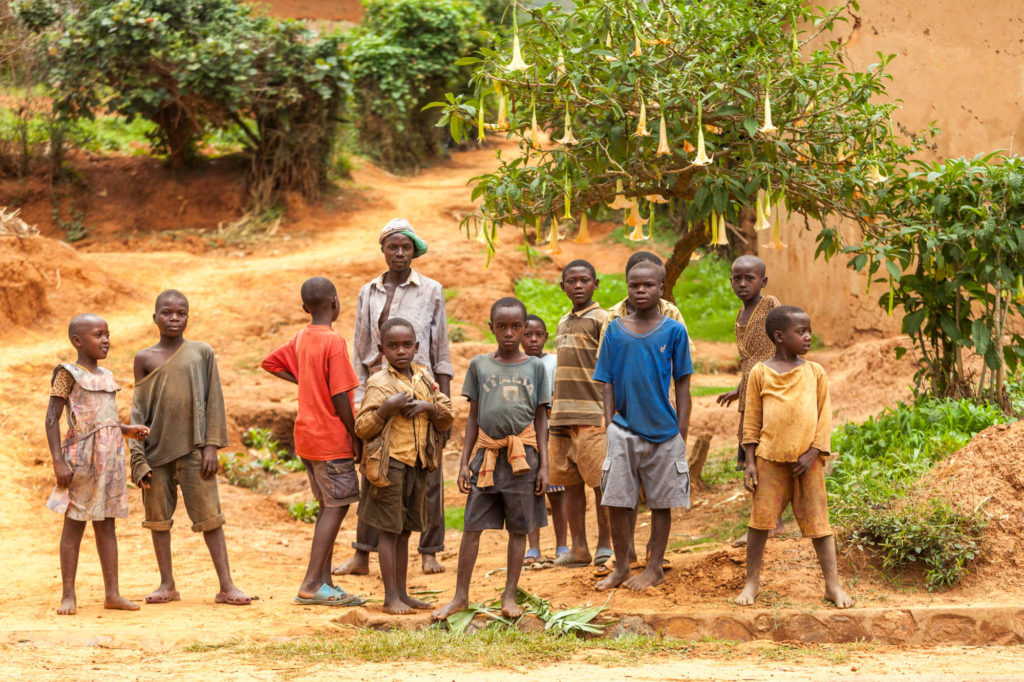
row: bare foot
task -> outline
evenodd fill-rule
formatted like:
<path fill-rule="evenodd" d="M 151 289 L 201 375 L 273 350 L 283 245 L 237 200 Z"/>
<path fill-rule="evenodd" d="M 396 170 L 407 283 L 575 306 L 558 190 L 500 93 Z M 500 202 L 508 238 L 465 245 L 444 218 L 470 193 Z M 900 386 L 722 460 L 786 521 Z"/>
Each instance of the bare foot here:
<path fill-rule="evenodd" d="M 432 612 L 432 620 L 437 621 L 443 621 L 448 617 L 466 608 L 468 604 L 468 598 L 461 598 L 457 596 L 444 606 Z"/>
<path fill-rule="evenodd" d="M 617 587 L 630 578 L 630 571 L 628 566 L 620 568 L 617 564 L 614 570 L 606 577 L 598 582 L 595 586 L 596 591 L 605 591 Z"/>
<path fill-rule="evenodd" d="M 394 615 L 404 615 L 412 613 L 413 611 L 412 607 L 400 599 L 396 598 L 385 602 L 382 606 L 382 610 L 386 613 Z"/>
<path fill-rule="evenodd" d="M 833 589 L 826 589 L 824 597 L 825 600 L 833 602 L 838 609 L 846 609 L 852 607 L 854 604 L 854 600 L 838 586 Z"/>
<path fill-rule="evenodd" d="M 172 588 L 161 585 L 154 591 L 145 597 L 145 603 L 150 604 L 161 604 L 180 600 L 180 596 L 179 592 Z"/>
<path fill-rule="evenodd" d="M 140 609 L 138 604 L 125 598 L 122 595 L 118 594 L 111 597 L 107 597 L 104 602 L 104 608 L 109 609 L 133 611 L 136 611 Z"/>
<path fill-rule="evenodd" d="M 638 574 L 625 581 L 624 586 L 629 589 L 637 591 L 642 591 L 652 586 L 660 584 L 664 579 L 664 572 L 662 567 L 648 564 L 646 568 Z"/>
<path fill-rule="evenodd" d="M 759 583 L 748 582 L 741 593 L 735 598 L 734 603 L 741 605 L 753 605 L 759 593 Z"/>
<path fill-rule="evenodd" d="M 438 562 L 435 554 L 422 554 L 422 574 L 429 575 L 442 573 L 446 570 L 444 566 Z"/>
<path fill-rule="evenodd" d="M 218 592 L 215 596 L 215 603 L 234 605 L 250 605 L 252 601 L 252 597 L 248 596 L 236 587 L 233 587 L 226 591 Z"/>
<path fill-rule="evenodd" d="M 770 538 L 784 535 L 786 530 L 784 522 L 780 519 L 777 526 L 773 529 L 769 531 L 768 537 Z"/>
<path fill-rule="evenodd" d="M 407 594 L 400 597 L 402 602 L 414 609 L 421 610 L 428 610 L 432 608 L 432 605 L 424 601 L 412 597 Z"/>
<path fill-rule="evenodd" d="M 747 534 L 746 531 L 743 535 L 732 543 L 732 547 L 745 547 L 747 544 Z"/>
<path fill-rule="evenodd" d="M 369 572 L 369 554 L 366 552 L 357 551 L 350 559 L 332 569 L 332 575 L 367 575 Z"/>
<path fill-rule="evenodd" d="M 77 611 L 77 604 L 76 597 L 73 593 L 72 595 L 67 595 L 63 597 L 60 605 L 57 611 L 58 615 L 75 615 Z"/>
<path fill-rule="evenodd" d="M 520 605 L 516 603 L 515 593 L 511 595 L 503 594 L 502 601 L 502 607 L 501 611 L 503 616 L 507 618 L 518 618 L 523 615 L 523 610 Z"/>

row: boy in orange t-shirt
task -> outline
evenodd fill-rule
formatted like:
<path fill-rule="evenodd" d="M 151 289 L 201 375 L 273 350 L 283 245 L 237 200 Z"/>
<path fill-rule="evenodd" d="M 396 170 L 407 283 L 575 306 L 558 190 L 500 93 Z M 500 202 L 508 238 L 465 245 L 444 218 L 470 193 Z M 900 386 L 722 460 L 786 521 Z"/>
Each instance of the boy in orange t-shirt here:
<path fill-rule="evenodd" d="M 319 505 L 308 568 L 295 598 L 296 603 L 332 606 L 356 606 L 365 602 L 334 585 L 331 573 L 333 549 L 340 526 L 351 504 L 359 501 L 359 485 L 354 466 L 361 460 L 362 443 L 355 435 L 353 398 L 352 391 L 360 384 L 351 365 L 345 339 L 331 327 L 341 311 L 335 287 L 331 281 L 322 277 L 314 277 L 303 283 L 301 290 L 303 309 L 312 316 L 311 324 L 263 360 L 261 367 L 275 376 L 298 385 L 298 410 L 294 428 L 295 451 L 305 465 L 312 492 Z"/>

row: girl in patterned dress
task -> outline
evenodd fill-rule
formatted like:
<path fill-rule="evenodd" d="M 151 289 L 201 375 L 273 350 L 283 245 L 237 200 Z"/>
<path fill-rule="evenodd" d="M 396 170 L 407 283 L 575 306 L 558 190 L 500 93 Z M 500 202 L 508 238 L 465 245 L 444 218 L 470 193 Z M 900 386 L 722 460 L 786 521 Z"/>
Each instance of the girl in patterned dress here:
<path fill-rule="evenodd" d="M 118 584 L 118 557 L 114 519 L 128 517 L 126 481 L 126 453 L 124 437 L 145 438 L 149 431 L 145 426 L 125 425 L 119 422 L 115 396 L 119 389 L 110 370 L 98 367 L 98 361 L 106 358 L 109 350 L 109 333 L 107 322 L 95 315 L 78 315 L 69 324 L 68 335 L 78 353 L 77 362 L 58 365 L 52 374 L 50 399 L 46 417 L 46 433 L 57 483 L 46 507 L 65 515 L 59 551 L 64 595 L 57 613 L 64 615 L 76 614 L 77 603 L 75 585 L 80 546 L 86 523 L 92 521 L 104 580 L 105 594 L 104 607 L 109 609 L 138 610 L 138 605 L 121 596 Z M 68 410 L 67 419 L 68 429 L 62 443 L 59 421 L 66 406 Z"/>

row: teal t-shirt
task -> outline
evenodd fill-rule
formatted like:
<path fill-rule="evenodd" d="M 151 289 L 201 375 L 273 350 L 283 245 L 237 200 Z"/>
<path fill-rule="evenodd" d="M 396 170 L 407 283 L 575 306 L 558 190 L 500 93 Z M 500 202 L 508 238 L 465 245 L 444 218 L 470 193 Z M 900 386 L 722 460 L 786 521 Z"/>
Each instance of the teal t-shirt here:
<path fill-rule="evenodd" d="M 499 363 L 491 354 L 482 354 L 473 358 L 466 373 L 462 393 L 468 399 L 478 402 L 478 427 L 491 438 L 500 439 L 510 435 L 518 435 L 535 420 L 537 406 L 550 404 L 552 388 L 543 362 L 534 356 L 515 364 Z"/>

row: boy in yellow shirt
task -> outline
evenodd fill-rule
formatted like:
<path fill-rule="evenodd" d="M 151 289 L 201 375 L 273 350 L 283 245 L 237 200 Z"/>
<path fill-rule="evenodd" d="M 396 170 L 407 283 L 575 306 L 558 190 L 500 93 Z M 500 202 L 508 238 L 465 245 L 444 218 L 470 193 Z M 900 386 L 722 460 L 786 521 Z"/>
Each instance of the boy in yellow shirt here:
<path fill-rule="evenodd" d="M 773 309 L 766 317 L 766 331 L 777 348 L 774 357 L 753 367 L 748 381 L 742 443 L 745 451 L 744 487 L 754 493 L 747 543 L 747 577 L 745 587 L 735 601 L 741 605 L 753 605 L 759 593 L 761 563 L 769 531 L 775 528 L 780 514 L 791 502 L 796 521 L 804 537 L 811 537 L 825 580 L 825 598 L 840 608 L 850 608 L 854 602 L 839 585 L 834 537 L 829 522 L 822 456 L 830 452 L 831 410 L 827 376 L 821 366 L 802 357 L 810 350 L 811 326 L 809 316 L 798 307 L 783 305 Z"/>

